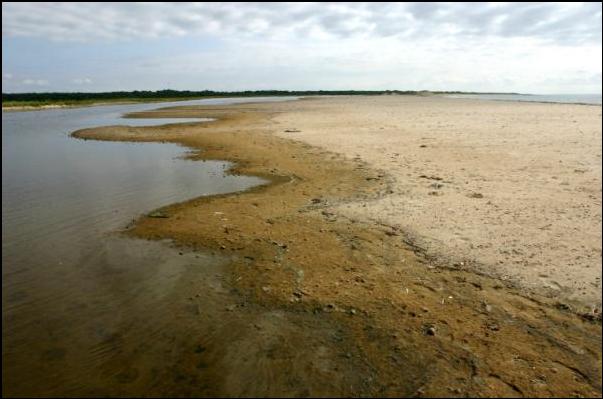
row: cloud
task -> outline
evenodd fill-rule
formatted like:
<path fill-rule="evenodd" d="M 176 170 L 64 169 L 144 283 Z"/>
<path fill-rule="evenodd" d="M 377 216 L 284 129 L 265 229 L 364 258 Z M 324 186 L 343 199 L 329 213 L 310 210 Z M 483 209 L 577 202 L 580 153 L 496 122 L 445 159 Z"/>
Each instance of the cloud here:
<path fill-rule="evenodd" d="M 519 37 L 536 39 L 564 45 L 601 42 L 601 3 L 364 3 L 151 3 L 2 3 L 3 37 L 36 37 L 62 41 L 127 40 L 135 38 L 169 37 L 197 35 L 244 36 L 270 38 L 332 38 L 433 37 Z"/>
<path fill-rule="evenodd" d="M 33 76 L 53 78 L 43 90 L 69 90 L 208 89 L 220 90 L 265 89 L 410 89 L 531 92 L 536 93 L 595 93 L 601 91 L 601 3 L 208 3 L 3 3 L 3 72 L 20 71 L 27 78 Z M 6 91 L 30 91 L 35 83 L 22 83 L 22 75 L 3 81 Z"/>
<path fill-rule="evenodd" d="M 31 86 L 46 86 L 49 84 L 48 80 L 42 79 L 36 79 L 26 78 L 28 79 L 24 79 L 20 82 L 24 85 Z"/>
<path fill-rule="evenodd" d="M 13 77 L 14 76 L 10 73 L 5 73 L 2 76 L 4 81 L 5 80 L 11 80 Z"/>
<path fill-rule="evenodd" d="M 76 78 L 72 80 L 72 83 L 79 85 L 92 84 L 92 80 L 89 78 Z"/>

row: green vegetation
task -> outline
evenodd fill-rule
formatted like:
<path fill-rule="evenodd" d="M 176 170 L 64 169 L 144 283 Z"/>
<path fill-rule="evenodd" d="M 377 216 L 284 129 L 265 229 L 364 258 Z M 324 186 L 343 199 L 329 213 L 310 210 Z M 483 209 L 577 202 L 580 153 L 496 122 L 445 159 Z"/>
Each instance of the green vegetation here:
<path fill-rule="evenodd" d="M 17 107 L 32 107 L 55 106 L 84 106 L 102 104 L 111 104 L 147 102 L 178 101 L 197 99 L 201 97 L 181 98 L 137 98 L 131 97 L 99 99 L 85 99 L 61 100 L 55 99 L 33 100 L 5 100 L 3 94 L 2 107 L 4 108 Z"/>
<path fill-rule="evenodd" d="M 231 92 L 222 92 L 206 90 L 202 91 L 190 91 L 161 90 L 157 91 L 132 91 L 102 92 L 94 93 L 72 92 L 19 93 L 2 93 L 2 107 L 18 107 L 25 106 L 38 107 L 52 105 L 67 106 L 88 105 L 111 102 L 140 102 L 185 100 L 220 97 L 254 97 L 277 96 L 304 96 L 327 95 L 420 95 L 443 94 L 518 94 L 516 93 L 481 93 L 450 91 L 408 91 L 392 90 L 374 91 L 340 90 L 330 91 L 322 90 L 300 91 L 268 90 L 243 91 Z"/>

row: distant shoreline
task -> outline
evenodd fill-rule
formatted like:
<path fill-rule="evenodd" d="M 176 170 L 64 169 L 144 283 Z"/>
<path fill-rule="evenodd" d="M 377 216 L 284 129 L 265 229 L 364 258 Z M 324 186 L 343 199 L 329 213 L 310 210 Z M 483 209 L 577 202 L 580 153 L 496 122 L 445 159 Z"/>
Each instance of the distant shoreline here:
<path fill-rule="evenodd" d="M 491 101 L 512 102 L 517 102 L 547 104 L 586 105 L 591 106 L 602 106 L 601 102 L 595 102 L 596 100 L 601 101 L 600 96 L 596 95 L 579 95 L 580 99 L 574 95 L 545 95 L 523 94 L 524 95 L 507 94 L 503 95 L 499 94 L 486 94 L 478 95 L 456 94 L 454 95 L 444 95 L 444 97 L 455 99 Z M 585 97 L 590 97 L 595 100 L 591 102 L 584 101 Z M 504 96 L 509 96 L 509 98 L 501 98 Z"/>
<path fill-rule="evenodd" d="M 64 103 L 52 103 L 36 105 L 16 105 L 6 105 L 2 104 L 2 112 L 8 112 L 35 111 L 43 110 L 58 109 L 79 108 L 99 106 L 135 104 L 142 103 L 157 103 L 164 102 L 185 101 L 214 98 L 212 97 L 202 97 L 204 98 L 195 97 L 193 98 L 170 98 L 148 99 L 115 100 L 111 100 L 94 102 L 82 102 L 66 104 Z"/>
<path fill-rule="evenodd" d="M 347 96 L 368 95 L 372 96 L 389 95 L 412 95 L 423 96 L 446 95 L 519 95 L 519 93 L 485 93 L 450 91 L 411 91 L 389 90 L 372 91 L 338 90 L 326 91 L 322 90 L 304 91 L 287 91 L 269 90 L 226 92 L 203 91 L 199 92 L 164 90 L 155 92 L 147 91 L 85 93 L 2 93 L 2 111 L 22 111 L 39 110 L 120 104 L 184 101 L 215 98 L 250 97 L 272 97 L 295 96 L 301 97 L 316 96 Z"/>
<path fill-rule="evenodd" d="M 3 93 L 2 112 L 17 112 L 75 108 L 113 105 L 186 101 L 219 98 L 240 98 L 251 97 L 248 92 L 217 93 L 210 95 L 204 95 L 185 97 L 178 96 L 179 92 L 175 92 L 176 96 L 168 97 L 148 97 L 149 92 L 145 94 L 147 97 L 132 97 L 97 99 L 65 100 L 64 97 L 70 94 L 96 96 L 104 95 L 104 93 L 37 93 L 9 94 Z M 601 106 L 601 102 L 570 101 L 554 100 L 550 97 L 565 97 L 561 95 L 545 95 L 510 93 L 488 93 L 454 92 L 408 91 L 372 91 L 368 92 L 354 91 L 298 91 L 284 92 L 264 91 L 262 95 L 270 97 L 280 97 L 293 95 L 303 97 L 332 96 L 355 96 L 359 95 L 380 96 L 394 95 L 413 96 L 439 96 L 454 99 L 466 99 L 486 101 L 521 102 L 548 104 L 567 104 L 593 106 Z M 57 96 L 57 99 L 46 99 L 42 101 L 24 100 L 5 100 L 19 95 L 25 98 L 39 96 Z M 510 98 L 500 98 L 508 95 Z"/>

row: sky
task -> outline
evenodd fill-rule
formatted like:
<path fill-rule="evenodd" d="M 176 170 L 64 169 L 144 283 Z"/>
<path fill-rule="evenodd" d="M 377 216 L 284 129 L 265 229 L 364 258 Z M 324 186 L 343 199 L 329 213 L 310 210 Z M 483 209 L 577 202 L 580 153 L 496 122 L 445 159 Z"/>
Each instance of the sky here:
<path fill-rule="evenodd" d="M 201 3 L 10 3 L 2 2 L 2 92 L 152 90 L 170 89 L 235 91 L 240 90 L 423 90 L 540 93 L 602 93 L 602 3 Z"/>

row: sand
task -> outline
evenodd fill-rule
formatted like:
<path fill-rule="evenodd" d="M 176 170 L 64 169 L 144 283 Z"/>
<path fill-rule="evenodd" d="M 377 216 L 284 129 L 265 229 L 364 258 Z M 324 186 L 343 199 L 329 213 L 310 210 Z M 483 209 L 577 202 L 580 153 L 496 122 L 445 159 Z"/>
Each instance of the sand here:
<path fill-rule="evenodd" d="M 392 178 L 392 193 L 376 200 L 339 206 L 332 211 L 352 217 L 376 221 L 398 227 L 417 245 L 446 264 L 476 268 L 504 279 L 513 279 L 528 288 L 547 290 L 551 293 L 601 307 L 601 124 L 601 106 L 486 101 L 410 96 L 379 96 L 375 97 L 337 97 L 287 104 L 286 111 L 273 119 L 281 127 L 279 135 L 343 154 L 349 158 L 358 157 Z"/>
<path fill-rule="evenodd" d="M 191 148 L 191 160 L 224 159 L 237 163 L 232 172 L 266 177 L 271 183 L 245 192 L 196 199 L 160 208 L 163 218 L 141 216 L 123 233 L 146 239 L 170 239 L 193 250 L 217 252 L 231 261 L 225 271 L 224 288 L 236 292 L 242 301 L 226 311 L 242 316 L 252 308 L 276 313 L 288 320 L 297 320 L 293 330 L 288 323 L 271 323 L 268 336 L 242 333 L 257 326 L 238 326 L 236 334 L 216 334 L 208 343 L 203 372 L 190 368 L 191 376 L 203 390 L 197 395 L 304 396 L 529 396 L 601 396 L 601 318 L 591 301 L 560 296 L 570 288 L 550 292 L 541 283 L 528 290 L 528 276 L 498 278 L 502 265 L 467 261 L 477 255 L 469 245 L 467 252 L 430 233 L 433 222 L 450 229 L 436 205 L 448 198 L 444 210 L 466 211 L 467 217 L 454 216 L 455 224 L 480 229 L 473 246 L 490 241 L 475 209 L 495 201 L 493 185 L 477 177 L 488 175 L 495 179 L 512 179 L 492 172 L 504 167 L 493 161 L 521 152 L 518 145 L 492 155 L 484 154 L 504 145 L 485 144 L 477 128 L 462 127 L 466 139 L 439 138 L 420 119 L 464 112 L 467 126 L 476 124 L 471 110 L 482 119 L 499 118 L 497 109 L 507 109 L 508 118 L 515 118 L 523 105 L 417 97 L 342 97 L 312 99 L 282 103 L 176 107 L 137 116 L 216 118 L 213 122 L 144 127 L 111 126 L 78 131 L 74 136 L 84 139 L 175 142 Z M 600 107 L 559 106 L 585 115 L 577 120 L 600 120 Z M 234 361 L 240 348 L 262 348 L 261 352 L 247 351 L 242 361 Z M 466 172 L 461 169 L 478 163 L 478 156 L 490 166 Z M 505 230 L 521 236 L 520 218 Z M 217 319 L 213 331 L 230 328 Z M 584 178 L 597 171 L 571 172 Z M 317 325 L 327 326 L 323 333 L 314 334 Z M 474 174 L 466 185 L 460 178 Z M 584 152 L 597 151 L 597 142 Z"/>

